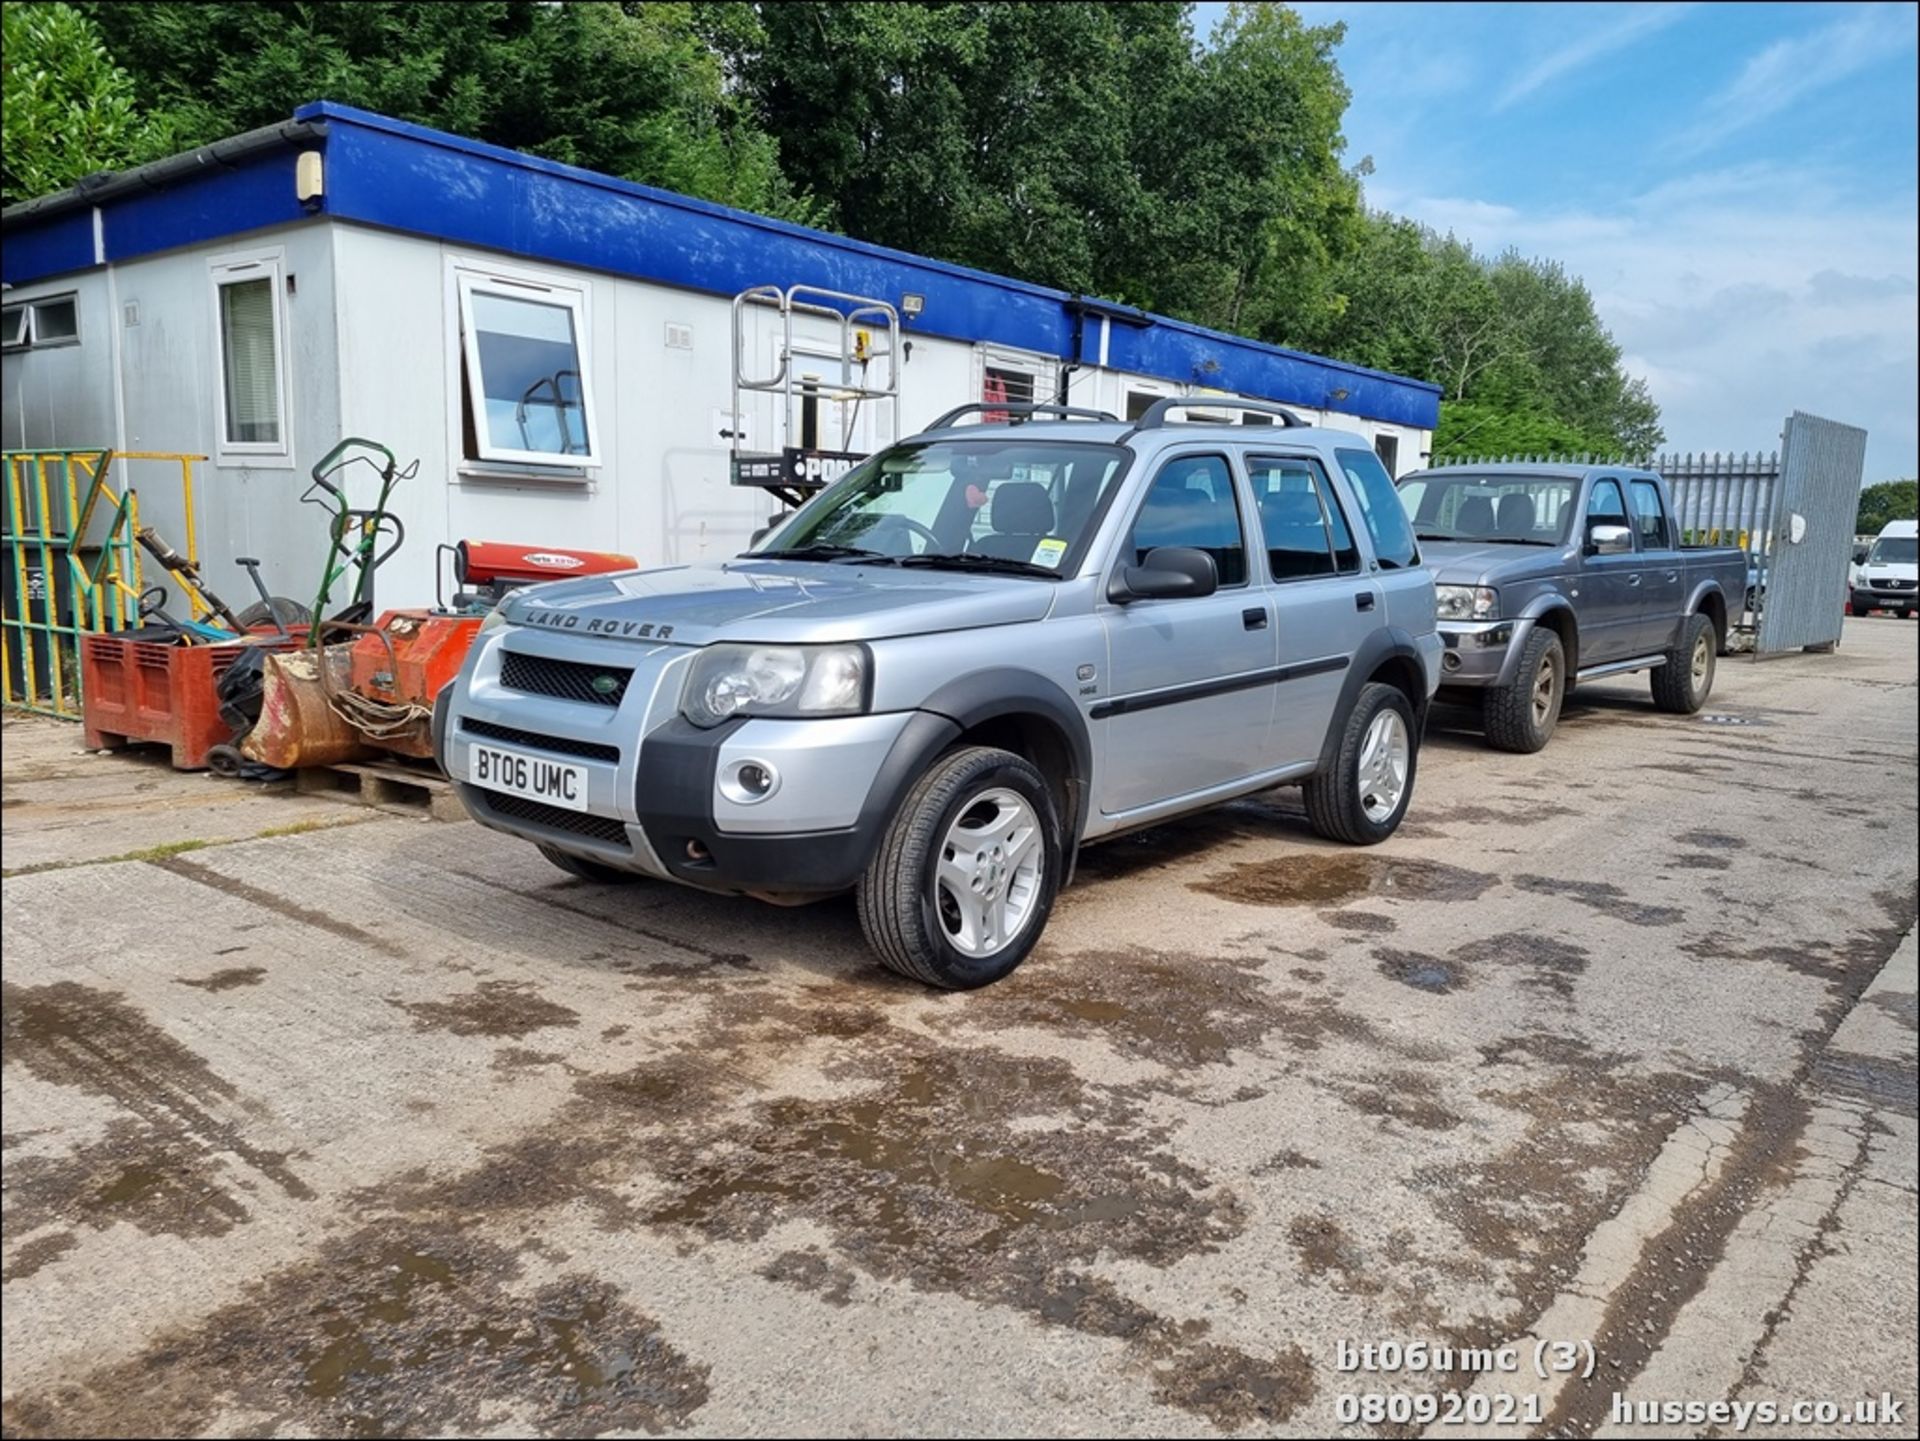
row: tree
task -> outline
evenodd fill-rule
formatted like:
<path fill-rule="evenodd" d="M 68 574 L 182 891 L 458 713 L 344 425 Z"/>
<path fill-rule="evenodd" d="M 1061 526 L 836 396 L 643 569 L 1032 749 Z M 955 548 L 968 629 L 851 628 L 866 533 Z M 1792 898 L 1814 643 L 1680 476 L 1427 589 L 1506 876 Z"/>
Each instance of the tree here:
<path fill-rule="evenodd" d="M 1882 482 L 1866 488 L 1861 493 L 1855 533 L 1859 535 L 1877 535 L 1888 522 L 1898 519 L 1915 519 L 1920 513 L 1920 504 L 1915 479 Z"/>
<path fill-rule="evenodd" d="M 4 204 L 64 190 L 86 175 L 138 163 L 165 152 L 168 140 L 136 111 L 134 80 L 113 62 L 93 22 L 70 5 L 6 3 L 0 10 L 4 56 L 3 177 Z"/>
<path fill-rule="evenodd" d="M 754 124 L 725 83 L 721 61 L 696 30 L 692 4 L 534 3 L 524 0 L 327 3 L 245 0 L 228 3 L 98 3 L 84 6 L 136 81 L 140 103 L 164 121 L 185 147 L 281 120 L 307 100 L 329 99 L 677 191 L 769 213 L 808 218 L 813 209 L 786 186 L 774 141 Z"/>

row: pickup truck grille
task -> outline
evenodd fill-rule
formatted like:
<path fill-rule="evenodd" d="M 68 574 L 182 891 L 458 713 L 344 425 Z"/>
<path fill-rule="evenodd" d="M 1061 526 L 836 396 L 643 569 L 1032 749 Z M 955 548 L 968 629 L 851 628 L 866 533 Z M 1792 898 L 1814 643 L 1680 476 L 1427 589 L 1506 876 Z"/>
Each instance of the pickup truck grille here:
<path fill-rule="evenodd" d="M 589 759 L 617 763 L 621 755 L 617 746 L 538 733 L 468 717 L 461 720 L 460 728 L 465 733 L 511 744 Z"/>
<path fill-rule="evenodd" d="M 582 836 L 624 850 L 630 850 L 624 825 L 619 820 L 576 812 L 515 796 L 483 789 L 478 792 L 487 810 L 502 820 L 524 822 L 548 829 Z"/>
<path fill-rule="evenodd" d="M 633 672 L 627 667 L 593 665 L 505 651 L 502 658 L 501 684 L 507 688 L 588 704 L 616 707 L 620 705 Z"/>

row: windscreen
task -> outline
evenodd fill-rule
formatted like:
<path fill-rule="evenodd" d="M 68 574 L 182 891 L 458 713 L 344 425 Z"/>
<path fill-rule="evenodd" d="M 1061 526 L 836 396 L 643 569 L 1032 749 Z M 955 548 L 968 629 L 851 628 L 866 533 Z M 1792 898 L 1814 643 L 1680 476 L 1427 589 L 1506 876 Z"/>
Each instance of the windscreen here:
<path fill-rule="evenodd" d="M 896 446 L 869 458 L 808 504 L 798 517 L 755 549 L 754 554 L 830 559 L 876 558 L 930 562 L 972 558 L 1062 574 L 1078 561 L 1093 518 L 1121 472 L 1127 454 L 1115 446 L 1001 437 L 917 442 Z"/>
<path fill-rule="evenodd" d="M 1577 480 L 1563 477 L 1459 474 L 1422 476 L 1408 479 L 1400 485 L 1401 498 L 1420 540 L 1555 545 L 1565 541 L 1578 487 Z"/>
<path fill-rule="evenodd" d="M 1868 558 L 1868 564 L 1915 564 L 1920 557 L 1920 540 L 1913 537 L 1883 536 L 1874 542 Z"/>

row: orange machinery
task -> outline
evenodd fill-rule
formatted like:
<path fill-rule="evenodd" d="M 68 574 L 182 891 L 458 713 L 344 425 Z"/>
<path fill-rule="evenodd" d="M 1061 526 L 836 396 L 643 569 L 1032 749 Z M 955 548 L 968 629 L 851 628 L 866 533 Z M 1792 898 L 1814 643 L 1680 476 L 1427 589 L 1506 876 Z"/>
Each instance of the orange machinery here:
<path fill-rule="evenodd" d="M 486 615 L 516 589 L 552 580 L 632 570 L 638 561 L 621 554 L 465 540 L 449 548 L 457 589 L 451 605 L 387 611 L 370 627 L 327 622 L 323 631 L 353 639 L 268 662 L 259 723 L 241 745 L 246 757 L 285 769 L 343 763 L 372 749 L 431 759 L 431 710 L 438 693 L 454 680 Z"/>

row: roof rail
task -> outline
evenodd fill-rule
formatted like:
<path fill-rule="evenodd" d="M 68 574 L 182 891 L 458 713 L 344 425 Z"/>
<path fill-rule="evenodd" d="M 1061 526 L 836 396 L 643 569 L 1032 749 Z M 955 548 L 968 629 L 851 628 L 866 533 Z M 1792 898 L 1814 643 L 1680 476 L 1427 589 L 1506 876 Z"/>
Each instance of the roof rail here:
<path fill-rule="evenodd" d="M 1113 423 L 1118 423 L 1118 417 L 1109 412 L 1090 408 L 1042 402 L 984 401 L 964 404 L 949 410 L 925 428 L 930 431 L 949 428 L 959 418 L 975 412 L 1017 415 L 1023 418 L 1045 413 L 1067 418 Z"/>
<path fill-rule="evenodd" d="M 1283 428 L 1308 426 L 1297 414 L 1272 402 L 1225 396 L 1174 396 L 1155 401 L 1135 422 L 1136 431 L 1159 428 L 1168 424 L 1167 416 L 1175 410 L 1205 409 L 1240 410 L 1272 415 L 1279 420 Z"/>

